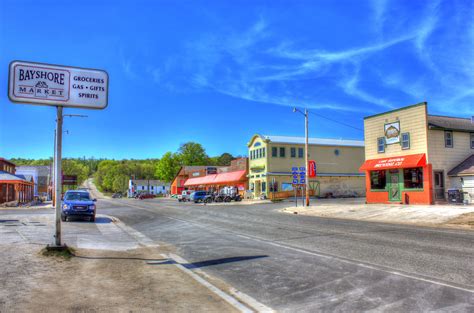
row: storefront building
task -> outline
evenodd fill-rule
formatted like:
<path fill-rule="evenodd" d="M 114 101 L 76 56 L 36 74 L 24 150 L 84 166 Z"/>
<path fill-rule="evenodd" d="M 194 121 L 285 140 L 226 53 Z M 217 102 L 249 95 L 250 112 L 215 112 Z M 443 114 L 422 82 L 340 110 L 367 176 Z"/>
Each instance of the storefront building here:
<path fill-rule="evenodd" d="M 360 169 L 366 174 L 366 203 L 432 204 L 436 201 L 445 201 L 448 188 L 453 188 L 455 182 L 447 174 L 472 154 L 474 147 L 474 126 L 469 119 L 430 115 L 427 114 L 427 102 L 418 104 L 364 118 L 365 148 L 365 161 Z"/>
<path fill-rule="evenodd" d="M 257 135 L 252 137 L 248 143 L 249 163 L 249 191 L 255 199 L 264 196 L 268 198 L 288 198 L 294 194 L 292 167 L 305 167 L 304 137 L 273 136 Z M 364 159 L 364 141 L 351 140 L 316 138 L 309 138 L 309 159 L 317 162 L 317 176 L 309 179 L 310 195 L 325 197 L 330 196 L 343 197 L 360 197 L 365 195 L 365 184 L 364 175 L 357 170 Z"/>
<path fill-rule="evenodd" d="M 184 188 L 194 190 L 203 190 L 211 192 L 218 192 L 225 187 L 236 187 L 239 193 L 243 196 L 248 187 L 248 180 L 247 176 L 248 170 L 248 162 L 247 158 L 237 158 L 239 159 L 232 160 L 230 166 L 226 166 L 218 167 L 216 173 L 210 173 L 207 175 L 188 178 L 184 183 Z"/>
<path fill-rule="evenodd" d="M 0 157 L 0 204 L 3 203 L 16 201 L 19 203 L 24 203 L 32 201 L 34 197 L 34 180 L 32 176 L 24 175 L 16 175 L 15 164 L 4 159 Z"/>

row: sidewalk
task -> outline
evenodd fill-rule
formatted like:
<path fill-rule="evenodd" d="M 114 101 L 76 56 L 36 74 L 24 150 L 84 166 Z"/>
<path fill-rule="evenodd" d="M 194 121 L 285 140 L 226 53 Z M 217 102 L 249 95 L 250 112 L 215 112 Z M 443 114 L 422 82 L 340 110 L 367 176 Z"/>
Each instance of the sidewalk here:
<path fill-rule="evenodd" d="M 53 214 L 4 215 L 0 214 L 0 293 L 0 312 L 171 312 L 239 312 L 236 308 L 177 266 L 174 260 L 163 256 L 175 252 L 168 246 L 145 246 L 134 238 L 133 234 L 126 232 L 108 217 L 99 216 L 97 224 L 80 222 L 64 224 L 65 242 L 69 245 L 75 247 L 75 256 L 69 260 L 41 255 L 40 250 L 48 243 L 52 241 Z"/>
<path fill-rule="evenodd" d="M 348 199 L 311 199 L 311 206 L 308 208 L 299 206 L 295 208 L 294 203 L 288 203 L 288 207 L 280 210 L 285 213 L 333 218 L 357 220 L 401 224 L 441 227 L 448 227 L 474 230 L 474 205 L 411 205 L 365 204 L 365 198 L 350 198 Z"/>

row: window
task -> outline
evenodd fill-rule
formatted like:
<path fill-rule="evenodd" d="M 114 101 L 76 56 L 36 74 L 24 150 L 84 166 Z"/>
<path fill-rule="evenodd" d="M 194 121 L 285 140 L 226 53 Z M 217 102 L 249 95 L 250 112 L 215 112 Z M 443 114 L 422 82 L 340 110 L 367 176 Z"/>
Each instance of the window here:
<path fill-rule="evenodd" d="M 260 149 L 257 149 L 256 152 L 256 157 L 257 159 L 260 158 Z"/>
<path fill-rule="evenodd" d="M 402 137 L 401 144 L 403 150 L 410 149 L 410 134 L 408 133 L 402 133 L 401 136 Z"/>
<path fill-rule="evenodd" d="M 471 149 L 474 149 L 474 133 L 470 133 L 470 145 Z"/>
<path fill-rule="evenodd" d="M 262 148 L 263 153 L 263 157 L 265 157 L 266 152 L 266 148 L 264 148 L 266 147 Z"/>
<path fill-rule="evenodd" d="M 445 131 L 445 147 L 449 148 L 453 148 L 453 135 L 452 131 Z"/>
<path fill-rule="evenodd" d="M 250 151 L 249 155 L 250 153 L 250 158 L 252 161 L 253 157 L 253 151 Z"/>
<path fill-rule="evenodd" d="M 272 157 L 277 157 L 277 147 L 272 147 Z"/>
<path fill-rule="evenodd" d="M 304 156 L 304 149 L 302 148 L 298 148 L 298 158 L 303 158 Z"/>
<path fill-rule="evenodd" d="M 407 188 L 411 188 L 422 189 L 423 187 L 423 170 L 420 166 L 419 168 L 412 168 L 404 169 L 404 187 Z"/>
<path fill-rule="evenodd" d="M 371 185 L 371 189 L 374 190 L 385 190 L 386 186 L 386 173 L 383 169 L 382 171 L 371 171 L 370 173 Z"/>
<path fill-rule="evenodd" d="M 340 150 L 339 149 L 335 149 L 334 152 L 335 156 L 339 156 L 340 154 Z"/>
<path fill-rule="evenodd" d="M 384 137 L 381 137 L 377 139 L 377 147 L 378 147 L 377 149 L 378 153 L 384 153 L 385 151 L 385 141 Z"/>
<path fill-rule="evenodd" d="M 292 183 L 282 183 L 281 186 L 281 190 L 284 191 L 293 191 L 293 187 Z"/>
<path fill-rule="evenodd" d="M 296 157 L 296 148 L 292 147 L 291 146 L 290 151 L 291 157 L 294 158 Z"/>
<path fill-rule="evenodd" d="M 285 147 L 280 147 L 280 157 L 285 157 L 285 149 L 286 151 Z"/>
<path fill-rule="evenodd" d="M 261 185 L 261 190 L 262 192 L 266 192 L 266 182 L 262 182 Z"/>
<path fill-rule="evenodd" d="M 278 192 L 278 183 L 276 182 L 272 183 L 269 184 L 270 192 Z"/>

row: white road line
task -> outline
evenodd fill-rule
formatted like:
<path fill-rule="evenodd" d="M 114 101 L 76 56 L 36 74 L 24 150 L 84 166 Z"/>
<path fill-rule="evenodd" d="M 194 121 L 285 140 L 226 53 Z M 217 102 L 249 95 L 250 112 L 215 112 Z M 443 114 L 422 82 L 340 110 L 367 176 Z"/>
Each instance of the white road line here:
<path fill-rule="evenodd" d="M 208 278 L 211 277 L 202 271 L 203 270 L 198 269 L 190 270 L 181 264 L 189 264 L 191 263 L 179 256 L 174 254 L 170 254 L 166 257 L 173 259 L 177 262 L 175 265 L 184 272 L 188 274 L 198 282 L 213 292 L 226 301 L 241 312 L 249 313 L 257 311 L 258 312 L 262 312 L 269 313 L 275 311 L 249 296 L 232 288 L 231 295 L 223 291 L 206 280 L 196 273 L 196 272 Z"/>
<path fill-rule="evenodd" d="M 332 259 L 336 259 L 339 261 L 350 264 L 355 265 L 373 270 L 379 271 L 408 278 L 431 283 L 438 285 L 452 288 L 472 293 L 474 293 L 474 289 L 470 289 L 457 286 L 432 280 L 425 278 L 414 276 L 396 271 L 392 271 L 380 268 L 376 265 L 373 266 L 368 264 L 363 263 L 349 260 L 335 256 L 326 255 L 301 249 L 280 244 L 256 238 L 250 237 L 243 235 L 237 234 L 237 236 L 247 239 L 261 242 L 287 249 L 303 253 L 320 257 Z"/>

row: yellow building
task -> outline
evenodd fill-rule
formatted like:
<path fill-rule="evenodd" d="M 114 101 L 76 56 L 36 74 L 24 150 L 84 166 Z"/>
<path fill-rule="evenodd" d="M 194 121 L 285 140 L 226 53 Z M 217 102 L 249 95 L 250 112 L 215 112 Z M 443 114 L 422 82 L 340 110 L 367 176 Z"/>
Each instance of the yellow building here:
<path fill-rule="evenodd" d="M 294 195 L 292 167 L 305 167 L 304 150 L 304 137 L 270 136 L 257 135 L 252 137 L 248 144 L 249 160 L 249 188 L 255 198 L 263 194 L 270 198 L 285 198 Z M 365 196 L 365 183 L 364 174 L 359 173 L 359 165 L 364 162 L 364 142 L 356 140 L 328 139 L 319 138 L 309 138 L 309 160 L 315 160 L 317 165 L 317 176 L 309 179 L 311 194 L 317 196 Z"/>
<path fill-rule="evenodd" d="M 427 103 L 424 102 L 364 118 L 365 142 L 365 162 L 361 168 L 366 174 L 366 197 L 368 203 L 411 203 L 428 204 L 447 198 L 447 190 L 451 188 L 462 188 L 464 184 L 469 184 L 472 179 L 469 170 L 474 150 L 474 125 L 469 118 L 461 118 L 431 115 L 427 114 Z"/>

